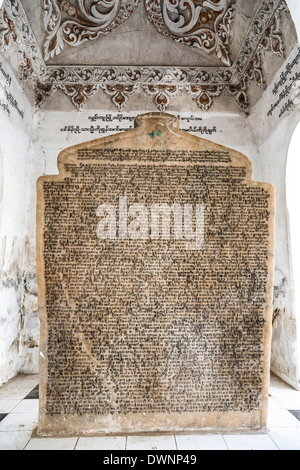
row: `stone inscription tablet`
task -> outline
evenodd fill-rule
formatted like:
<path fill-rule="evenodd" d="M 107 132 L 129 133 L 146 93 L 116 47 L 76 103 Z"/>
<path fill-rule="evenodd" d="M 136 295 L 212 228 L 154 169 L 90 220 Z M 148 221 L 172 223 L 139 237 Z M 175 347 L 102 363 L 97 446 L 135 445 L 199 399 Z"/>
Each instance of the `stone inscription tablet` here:
<path fill-rule="evenodd" d="M 41 322 L 40 363 L 40 406 L 38 434 L 55 435 L 211 429 L 260 429 L 266 425 L 271 327 L 274 234 L 274 192 L 271 185 L 252 182 L 251 162 L 241 154 L 178 130 L 178 121 L 170 115 L 155 113 L 137 117 L 135 130 L 65 149 L 59 156 L 59 176 L 43 176 L 38 180 L 37 249 L 40 318 Z"/>

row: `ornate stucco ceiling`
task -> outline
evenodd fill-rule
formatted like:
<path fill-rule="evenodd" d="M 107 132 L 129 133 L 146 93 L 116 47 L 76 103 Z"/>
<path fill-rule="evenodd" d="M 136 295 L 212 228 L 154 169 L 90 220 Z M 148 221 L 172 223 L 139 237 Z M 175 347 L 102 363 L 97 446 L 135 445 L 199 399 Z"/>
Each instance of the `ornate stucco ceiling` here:
<path fill-rule="evenodd" d="M 3 52 L 17 44 L 21 54 L 21 77 L 23 81 L 34 79 L 37 105 L 41 105 L 59 90 L 68 96 L 79 110 L 101 89 L 112 101 L 119 110 L 126 108 L 128 98 L 140 89 L 152 97 L 158 109 L 165 110 L 173 97 L 186 90 L 202 111 L 209 110 L 214 99 L 226 92 L 245 113 L 249 112 L 250 106 L 248 89 L 250 80 L 263 89 L 266 84 L 263 63 L 267 51 L 284 59 L 284 43 L 281 26 L 283 21 L 289 25 L 292 42 L 296 40 L 295 31 L 284 0 L 59 0 L 5 0 L 0 17 L 0 47 Z"/>

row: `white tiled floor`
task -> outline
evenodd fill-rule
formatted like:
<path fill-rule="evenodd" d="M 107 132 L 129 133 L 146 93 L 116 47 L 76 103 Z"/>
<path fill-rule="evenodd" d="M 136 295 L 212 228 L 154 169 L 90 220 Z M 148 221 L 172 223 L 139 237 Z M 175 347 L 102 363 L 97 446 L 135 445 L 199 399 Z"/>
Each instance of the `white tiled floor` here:
<path fill-rule="evenodd" d="M 18 376 L 0 388 L 0 450 L 139 450 L 261 450 L 300 450 L 300 416 L 295 417 L 291 411 L 300 410 L 300 393 L 273 375 L 271 377 L 268 423 L 268 428 L 266 432 L 210 434 L 201 433 L 190 435 L 159 435 L 147 436 L 85 437 L 51 438 L 35 438 L 33 433 L 37 425 L 38 415 L 38 399 L 32 398 L 24 398 L 38 385 L 38 375 Z"/>

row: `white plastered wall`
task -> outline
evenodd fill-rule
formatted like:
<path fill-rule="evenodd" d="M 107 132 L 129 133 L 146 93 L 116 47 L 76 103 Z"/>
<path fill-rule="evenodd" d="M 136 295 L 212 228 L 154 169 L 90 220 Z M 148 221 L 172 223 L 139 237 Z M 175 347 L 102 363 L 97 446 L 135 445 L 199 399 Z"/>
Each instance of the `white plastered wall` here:
<path fill-rule="evenodd" d="M 300 118 L 300 100 L 297 96 L 299 88 L 299 81 L 295 82 L 289 93 L 272 113 L 268 115 L 271 106 L 279 99 L 280 93 L 274 94 L 274 86 L 279 82 L 282 72 L 286 72 L 299 52 L 299 47 L 297 43 L 292 52 L 274 78 L 261 99 L 252 111 L 250 121 L 258 146 L 259 172 L 261 181 L 272 183 L 276 190 L 276 222 L 275 245 L 275 278 L 274 285 L 273 330 L 271 365 L 271 370 L 295 388 L 300 390 L 298 331 L 300 324 L 300 318 L 295 306 L 294 278 L 290 246 L 290 228 L 287 208 L 286 187 L 286 173 L 288 152 L 291 139 L 295 128 Z M 287 81 L 279 88 L 283 91 L 286 84 L 290 84 L 296 73 L 300 73 L 300 61 L 297 62 L 287 76 Z M 293 103 L 289 110 L 280 116 L 284 105 L 289 100 Z"/>
<path fill-rule="evenodd" d="M 286 178 L 287 192 L 288 224 L 290 231 L 290 258 L 293 281 L 293 289 L 292 293 L 294 298 L 294 307 L 296 314 L 297 351 L 296 353 L 298 359 L 297 366 L 297 388 L 300 389 L 300 304 L 300 246 L 299 242 L 300 238 L 300 222 L 299 211 L 300 189 L 298 181 L 300 170 L 300 122 L 299 122 L 293 134 L 288 152 Z"/>
<path fill-rule="evenodd" d="M 35 167 L 41 157 L 32 144 L 33 126 L 33 111 L 29 102 L 15 78 L 14 73 L 7 62 L 1 56 L 1 68 L 12 81 L 5 80 L 2 72 L 0 84 L 0 143 L 1 161 L 0 172 L 0 254 L 0 384 L 17 374 L 21 372 L 28 373 L 37 371 L 39 323 L 37 310 L 35 264 L 30 262 L 30 253 L 29 246 L 35 246 L 34 238 L 30 240 L 28 236 L 28 214 L 35 211 L 35 206 L 29 203 L 29 185 L 30 161 L 34 161 Z M 6 98 L 8 92 L 17 104 L 17 108 Z"/>

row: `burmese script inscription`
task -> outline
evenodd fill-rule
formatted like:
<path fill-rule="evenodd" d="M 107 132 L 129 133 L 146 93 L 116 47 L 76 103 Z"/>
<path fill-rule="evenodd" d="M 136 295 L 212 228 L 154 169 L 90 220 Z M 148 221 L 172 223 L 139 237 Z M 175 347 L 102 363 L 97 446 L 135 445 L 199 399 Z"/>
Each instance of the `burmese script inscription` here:
<path fill-rule="evenodd" d="M 201 139 L 180 134 L 182 149 L 173 148 L 179 138 L 172 134 L 168 142 L 168 130 L 162 123 L 154 145 L 150 132 L 142 133 L 139 127 L 133 131 L 133 146 L 122 145 L 122 134 L 112 146 L 99 143 L 71 149 L 60 160 L 60 176 L 39 179 L 39 235 L 40 303 L 42 330 L 41 353 L 42 398 L 38 431 L 43 434 L 197 429 L 210 426 L 233 428 L 262 426 L 266 394 L 266 372 L 269 343 L 270 250 L 272 246 L 273 193 L 269 186 L 249 181 L 249 161 L 213 143 L 206 148 Z"/>

